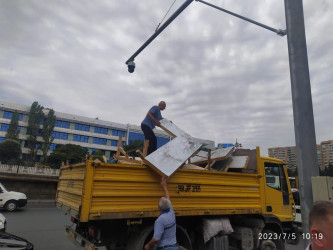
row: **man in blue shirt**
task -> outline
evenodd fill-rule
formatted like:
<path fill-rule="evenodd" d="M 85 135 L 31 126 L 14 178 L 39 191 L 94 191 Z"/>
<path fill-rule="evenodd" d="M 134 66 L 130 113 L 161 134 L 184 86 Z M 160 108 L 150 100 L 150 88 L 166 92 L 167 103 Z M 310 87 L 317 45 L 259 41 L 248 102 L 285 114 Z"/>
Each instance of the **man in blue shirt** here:
<path fill-rule="evenodd" d="M 168 192 L 166 179 L 167 178 L 163 177 L 160 183 L 163 189 L 165 197 L 161 197 L 161 198 L 158 204 L 159 209 L 161 213 L 155 222 L 154 227 L 154 234 L 151 240 L 145 245 L 144 250 L 150 250 L 157 242 L 157 249 L 170 250 L 178 250 L 178 247 L 176 237 L 176 220 L 174 212 L 171 204 L 169 192 Z"/>
<path fill-rule="evenodd" d="M 153 131 L 154 130 L 156 124 L 156 126 L 160 126 L 161 125 L 159 121 L 164 118 L 161 115 L 161 109 L 162 111 L 166 108 L 166 104 L 164 101 L 160 101 L 162 102 L 159 102 L 158 106 L 153 106 L 148 112 L 145 118 L 142 122 L 141 124 L 141 128 L 144 134 L 145 138 L 145 140 L 149 140 L 149 143 L 147 155 L 148 155 L 153 152 L 157 149 L 157 139 Z"/>

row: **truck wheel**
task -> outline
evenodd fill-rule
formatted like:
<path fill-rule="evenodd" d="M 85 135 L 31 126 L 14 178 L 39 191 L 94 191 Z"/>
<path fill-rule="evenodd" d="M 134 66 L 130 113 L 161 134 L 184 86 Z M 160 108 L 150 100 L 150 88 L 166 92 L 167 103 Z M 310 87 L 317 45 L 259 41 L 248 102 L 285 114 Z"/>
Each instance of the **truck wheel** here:
<path fill-rule="evenodd" d="M 5 209 L 6 210 L 10 212 L 15 211 L 17 207 L 16 201 L 12 200 L 8 201 L 7 201 L 4 207 Z"/>
<path fill-rule="evenodd" d="M 260 250 L 285 250 L 284 242 L 280 239 L 265 239 L 267 240 L 262 240 L 260 246 Z M 264 230 L 263 233 L 263 235 L 274 235 L 275 233 L 273 231 L 269 230 Z"/>
<path fill-rule="evenodd" d="M 128 240 L 128 244 L 126 246 L 126 250 L 142 250 L 146 244 L 150 241 L 153 235 L 154 230 L 154 226 L 149 226 L 140 232 L 134 233 L 130 236 Z M 179 246 L 183 246 L 178 248 L 180 249 L 185 250 L 192 250 L 192 246 L 191 241 L 185 229 L 177 224 L 177 231 L 176 235 Z M 155 248 L 152 249 L 156 249 L 156 246 Z"/>

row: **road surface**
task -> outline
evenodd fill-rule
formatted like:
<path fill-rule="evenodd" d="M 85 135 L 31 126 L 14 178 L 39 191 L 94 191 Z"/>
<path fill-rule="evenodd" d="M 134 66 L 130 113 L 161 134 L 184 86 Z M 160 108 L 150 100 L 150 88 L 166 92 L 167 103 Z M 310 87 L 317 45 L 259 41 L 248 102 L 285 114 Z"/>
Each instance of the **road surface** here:
<path fill-rule="evenodd" d="M 11 213 L 1 210 L 0 211 L 7 219 L 7 232 L 17 235 L 31 242 L 34 246 L 34 250 L 75 250 L 80 249 L 65 237 L 65 225 L 71 225 L 70 216 L 66 215 L 52 204 L 42 205 L 29 205 L 28 206 Z M 286 250 L 304 250 L 303 243 L 302 242 L 296 246 L 286 244 Z"/>

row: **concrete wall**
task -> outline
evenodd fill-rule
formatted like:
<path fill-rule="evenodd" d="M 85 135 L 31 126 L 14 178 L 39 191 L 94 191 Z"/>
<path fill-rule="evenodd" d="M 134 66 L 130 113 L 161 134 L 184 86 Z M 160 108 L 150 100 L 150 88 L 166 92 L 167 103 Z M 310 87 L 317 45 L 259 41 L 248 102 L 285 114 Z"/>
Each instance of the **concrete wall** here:
<path fill-rule="evenodd" d="M 25 178 L 17 176 L 16 177 L 8 175 L 0 174 L 0 182 L 10 191 L 14 191 L 21 192 L 26 194 L 28 199 L 28 203 L 31 201 L 50 201 L 55 200 L 58 178 Z"/>

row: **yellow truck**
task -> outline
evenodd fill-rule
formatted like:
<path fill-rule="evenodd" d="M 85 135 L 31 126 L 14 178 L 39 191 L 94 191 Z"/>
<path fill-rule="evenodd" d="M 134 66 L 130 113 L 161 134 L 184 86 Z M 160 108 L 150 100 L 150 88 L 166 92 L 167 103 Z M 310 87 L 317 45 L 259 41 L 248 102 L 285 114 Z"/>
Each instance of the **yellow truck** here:
<path fill-rule="evenodd" d="M 177 222 L 177 240 L 179 245 L 188 250 L 247 249 L 284 249 L 284 242 L 297 244 L 299 239 L 297 229 L 293 222 L 295 218 L 295 206 L 286 169 L 282 160 L 261 156 L 258 146 L 255 150 L 237 149 L 232 154 L 238 156 L 248 156 L 249 160 L 246 169 L 225 171 L 189 169 L 178 169 L 168 180 L 168 187 Z M 69 237 L 85 249 L 103 249 L 114 250 L 118 249 L 135 250 L 141 250 L 147 241 L 152 237 L 154 221 L 159 214 L 158 205 L 159 198 L 163 195 L 163 191 L 159 184 L 161 178 L 143 164 L 95 163 L 90 159 L 83 163 L 61 167 L 56 197 L 57 207 L 70 215 L 73 225 L 66 228 Z M 225 227 L 231 227 L 233 232 L 226 232 Z"/>

